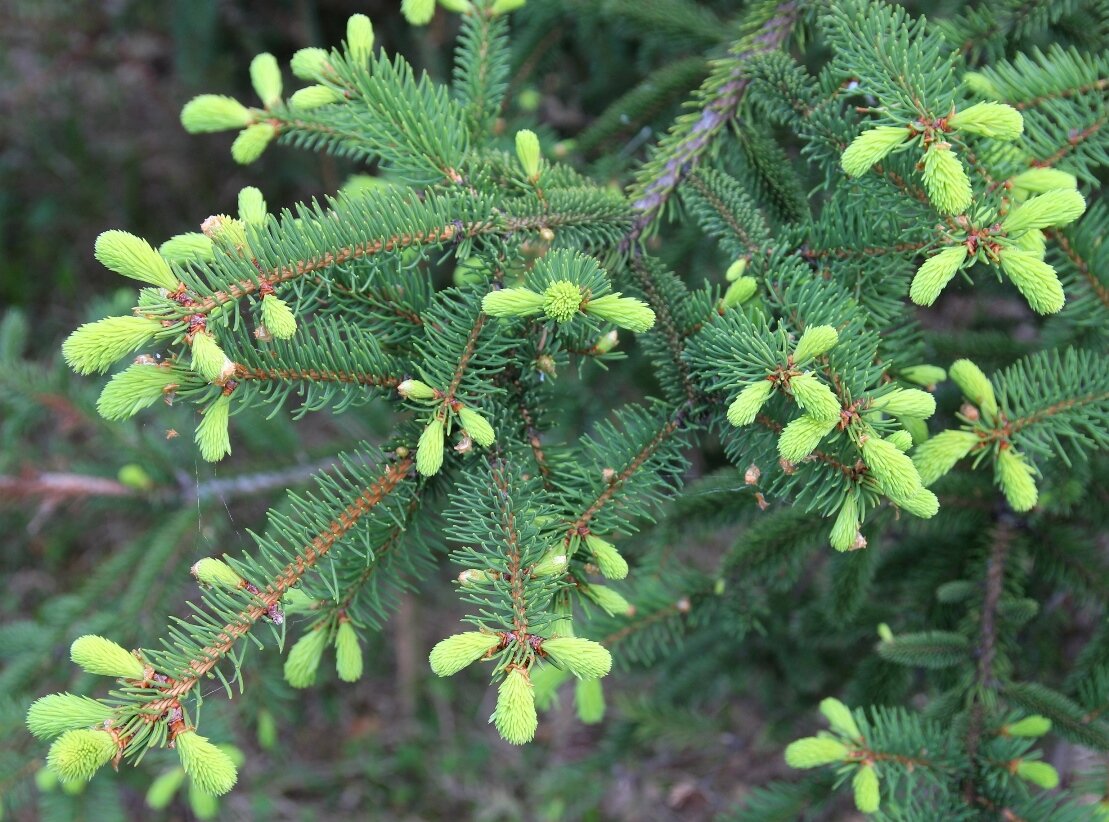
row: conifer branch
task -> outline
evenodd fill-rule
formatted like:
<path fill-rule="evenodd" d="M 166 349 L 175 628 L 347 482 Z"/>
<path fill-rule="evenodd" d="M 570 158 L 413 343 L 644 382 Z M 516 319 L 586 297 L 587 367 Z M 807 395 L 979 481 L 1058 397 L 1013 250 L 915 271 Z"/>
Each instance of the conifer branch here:
<path fill-rule="evenodd" d="M 524 429 L 524 436 L 531 450 L 545 488 L 552 489 L 552 471 L 544 450 L 540 433 L 533 413 L 527 402 L 527 396 L 525 391 L 518 389 L 515 394 L 515 404 L 520 414 Z M 519 386 L 518 380 L 513 384 Z"/>
<path fill-rule="evenodd" d="M 257 602 L 242 611 L 221 629 L 218 642 L 205 648 L 186 665 L 188 675 L 177 679 L 159 693 L 158 698 L 143 705 L 142 712 L 148 721 L 155 721 L 173 708 L 222 661 L 240 639 L 277 606 L 288 591 L 332 549 L 337 542 L 367 514 L 388 497 L 406 477 L 413 464 L 411 457 L 404 457 L 387 467 L 376 481 L 366 488 L 328 526 L 302 547 L 294 559 L 274 574 L 257 595 Z"/>
<path fill-rule="evenodd" d="M 1079 253 L 1065 233 L 1054 230 L 1044 232 L 1059 245 L 1078 271 L 1087 282 L 1093 292 L 1104 307 L 1109 308 L 1109 289 L 1104 286 L 1097 275 L 1091 268 L 1089 264 Z"/>
<path fill-rule="evenodd" d="M 1013 101 L 1012 105 L 1019 110 L 1024 110 L 1037 107 L 1052 100 L 1064 99 L 1089 93 L 1095 91 L 1103 91 L 1109 88 L 1109 78 L 1102 77 L 1090 82 L 1071 87 L 1066 87 L 1054 89 L 1050 92 L 1024 100 Z"/>
<path fill-rule="evenodd" d="M 590 522 L 615 496 L 621 489 L 636 473 L 659 449 L 671 435 L 681 427 L 687 409 L 683 407 L 665 423 L 629 462 L 626 466 L 612 477 L 605 488 L 570 525 L 564 538 L 564 543 L 568 546 L 573 537 L 587 533 Z"/>
<path fill-rule="evenodd" d="M 693 172 L 687 176 L 686 183 L 694 188 L 709 204 L 716 214 L 741 241 L 751 255 L 757 255 L 763 252 L 762 244 L 749 232 L 747 227 L 738 220 L 735 214 L 724 202 L 707 184 L 699 172 Z"/>
<path fill-rule="evenodd" d="M 444 396 L 444 404 L 449 405 L 455 401 L 455 397 L 474 352 L 477 341 L 488 318 L 486 314 L 479 312 L 470 331 L 454 371 L 454 374 Z"/>
<path fill-rule="evenodd" d="M 1083 129 L 1069 133 L 1066 138 L 1066 142 L 1054 152 L 1046 157 L 1034 160 L 1031 165 L 1036 168 L 1049 168 L 1054 167 L 1082 145 L 1100 132 L 1109 121 L 1109 117 L 1103 116 Z"/>
<path fill-rule="evenodd" d="M 501 107 L 508 73 L 507 27 L 503 16 L 493 16 L 489 10 L 478 9 L 463 18 L 454 72 L 454 83 L 464 103 L 467 129 L 474 140 L 483 139 L 492 129 L 493 123 Z"/>
<path fill-rule="evenodd" d="M 686 399 L 691 404 L 698 402 L 699 394 L 683 354 L 686 334 L 676 323 L 669 300 L 664 297 L 657 281 L 655 271 L 644 262 L 639 255 L 633 255 L 629 261 L 629 266 L 646 298 L 656 315 L 656 329 L 664 338 L 671 360 L 679 375 Z"/>
<path fill-rule="evenodd" d="M 327 602 L 326 609 L 328 613 L 339 615 L 344 614 L 359 597 L 365 588 L 376 575 L 380 575 L 382 571 L 382 561 L 400 546 L 408 527 L 422 502 L 422 497 L 418 492 L 406 506 L 403 520 L 390 529 L 384 539 L 374 546 L 373 558 L 353 582 L 345 587 L 338 598 Z"/>
<path fill-rule="evenodd" d="M 990 550 L 986 571 L 986 583 L 979 618 L 979 636 L 975 654 L 977 658 L 973 699 L 965 740 L 968 757 L 971 763 L 975 763 L 985 726 L 985 694 L 997 690 L 998 685 L 994 677 L 994 664 L 997 651 L 997 630 L 998 608 L 1003 590 L 1005 575 L 1005 566 L 1010 546 L 1016 534 L 1016 523 L 1011 512 L 1003 509 L 998 515 L 990 537 Z M 964 789 L 967 802 L 973 805 L 977 796 L 976 780 L 967 779 Z"/>
<path fill-rule="evenodd" d="M 248 366 L 237 362 L 233 378 L 237 380 L 256 382 L 278 381 L 285 382 L 338 382 L 380 388 L 395 388 L 401 381 L 400 377 L 374 374 L 310 369 L 303 370 L 279 368 L 268 369 Z"/>
<path fill-rule="evenodd" d="M 748 80 L 744 73 L 746 62 L 752 58 L 780 48 L 789 36 L 800 13 L 800 4 L 794 0 L 786 0 L 775 7 L 750 41 L 740 41 L 727 59 L 718 66 L 702 86 L 700 93 L 702 107 L 697 118 L 680 118 L 659 145 L 657 154 L 644 166 L 631 196 L 637 216 L 621 244 L 622 249 L 629 250 L 658 217 L 681 182 L 697 166 L 716 138 L 734 117 L 747 88 Z"/>
<path fill-rule="evenodd" d="M 642 616 L 634 615 L 630 618 L 619 628 L 612 632 L 601 637 L 598 641 L 607 647 L 614 648 L 622 642 L 639 633 L 648 630 L 657 624 L 673 617 L 686 615 L 691 611 L 691 602 L 688 596 L 677 600 L 672 604 L 664 608 L 652 611 Z"/>
<path fill-rule="evenodd" d="M 90 497 L 122 497 L 133 496 L 139 493 L 135 488 L 131 488 L 116 480 L 91 475 L 57 472 L 34 472 L 18 476 L 10 475 L 0 475 L 0 491 L 5 499 L 13 501 L 19 499 L 40 497 L 49 502 Z"/>
<path fill-rule="evenodd" d="M 181 305 L 183 314 L 191 317 L 208 314 L 218 307 L 349 262 L 418 247 L 433 246 L 486 236 L 575 228 L 605 227 L 620 230 L 627 225 L 626 213 L 622 203 L 618 208 L 607 202 L 605 211 L 588 208 L 585 202 L 576 201 L 573 191 L 559 192 L 559 199 L 548 197 L 543 208 L 532 214 L 504 215 L 489 219 L 457 220 L 427 229 L 395 234 L 313 251 L 310 256 L 266 269 L 258 260 L 251 261 L 256 272 L 248 279 L 241 279 L 205 296 Z"/>
<path fill-rule="evenodd" d="M 423 326 L 424 322 L 423 318 L 417 313 L 407 309 L 397 303 L 395 294 L 390 293 L 385 285 L 377 292 L 378 296 L 376 300 L 369 299 L 366 291 L 350 288 L 338 283 L 331 283 L 330 287 L 347 298 L 373 305 L 387 305 L 396 316 L 415 327 Z M 313 280 L 317 284 L 322 284 L 323 280 L 317 277 Z"/>
<path fill-rule="evenodd" d="M 456 236 L 473 237 L 489 229 L 485 224 L 472 225 L 460 229 L 454 225 L 445 225 L 427 232 L 419 231 L 409 234 L 400 234 L 330 250 L 321 251 L 310 258 L 291 262 L 287 265 L 260 272 L 257 279 L 243 280 L 199 300 L 188 309 L 194 314 L 206 314 L 218 307 L 255 293 L 265 286 L 274 287 L 301 277 L 348 262 L 383 253 L 399 251 L 412 247 L 441 244 L 453 240 Z"/>
<path fill-rule="evenodd" d="M 1109 392 L 1101 392 L 1067 399 L 1042 408 L 1031 414 L 1006 421 L 1002 428 L 998 430 L 998 436 L 1006 438 L 1011 435 L 1019 432 L 1023 429 L 1069 411 L 1087 406 L 1096 405 L 1109 400 Z"/>
<path fill-rule="evenodd" d="M 512 621 L 518 642 L 524 642 L 529 630 L 527 592 L 527 575 L 523 573 L 523 550 L 516 520 L 516 513 L 510 506 L 504 505 L 498 513 L 505 555 L 509 594 L 512 604 Z M 491 479 L 498 493 L 498 499 L 509 500 L 510 483 L 505 471 L 505 464 L 499 458 L 491 458 L 489 462 Z"/>
<path fill-rule="evenodd" d="M 838 259 L 869 258 L 879 257 L 894 254 L 904 254 L 919 251 L 930 243 L 922 241 L 915 242 L 904 242 L 894 243 L 884 246 L 842 247 L 814 249 L 803 246 L 800 250 L 801 256 L 808 261 L 813 261 L 828 257 L 833 257 Z"/>
<path fill-rule="evenodd" d="M 314 135 L 322 138 L 329 142 L 342 143 L 347 152 L 367 156 L 373 156 L 375 152 L 375 144 L 367 140 L 364 134 L 353 127 L 339 128 L 333 123 L 311 120 L 300 117 L 289 116 L 281 112 L 274 112 L 268 121 L 277 129 L 279 135 L 287 138 L 299 135 Z"/>

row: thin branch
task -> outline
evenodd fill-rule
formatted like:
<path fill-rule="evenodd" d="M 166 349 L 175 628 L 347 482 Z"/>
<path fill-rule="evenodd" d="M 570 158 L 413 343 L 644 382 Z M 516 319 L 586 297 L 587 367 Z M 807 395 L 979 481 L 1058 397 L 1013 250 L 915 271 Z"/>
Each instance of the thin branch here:
<path fill-rule="evenodd" d="M 1109 308 L 1109 289 L 1102 284 L 1097 274 L 1092 271 L 1089 264 L 1078 252 L 1065 234 L 1056 230 L 1048 230 L 1047 235 L 1056 241 L 1081 275 L 1085 278 L 1092 290 L 1104 307 Z"/>
<path fill-rule="evenodd" d="M 665 338 L 673 362 L 680 376 L 687 400 L 691 404 L 697 404 L 699 393 L 693 381 L 688 364 L 682 355 L 686 336 L 676 323 L 667 300 L 663 299 L 650 270 L 639 256 L 634 256 L 630 261 L 630 268 L 656 314 L 656 328 Z"/>
<path fill-rule="evenodd" d="M 972 707 L 965 740 L 967 755 L 973 769 L 978 770 L 974 762 L 980 748 L 985 719 L 985 705 L 982 696 L 986 691 L 996 689 L 993 667 L 997 651 L 997 629 L 998 609 L 1004 585 L 1005 567 L 1009 549 L 1016 533 L 1016 521 L 1012 514 L 1006 509 L 999 513 L 991 535 L 984 596 L 980 616 L 979 640 L 975 651 L 977 659 Z M 964 793 L 968 804 L 974 804 L 977 798 L 976 778 L 968 778 L 964 785 Z"/>
<path fill-rule="evenodd" d="M 235 380 L 261 382 L 272 381 L 295 382 L 338 382 L 373 387 L 382 387 L 395 388 L 401 381 L 401 377 L 341 371 L 329 371 L 310 369 L 253 368 L 236 362 L 234 376 Z"/>
<path fill-rule="evenodd" d="M 135 496 L 138 491 L 115 480 L 98 476 L 58 472 L 33 472 L 18 476 L 10 475 L 0 475 L 0 498 L 12 502 L 19 499 L 40 498 L 54 502 L 92 497 L 120 497 Z"/>
<path fill-rule="evenodd" d="M 1068 88 L 1035 97 L 1028 100 L 1010 104 L 1019 110 L 1023 110 L 1037 106 L 1047 101 L 1055 99 L 1066 98 L 1093 91 L 1101 91 L 1109 88 L 1109 78 L 1100 78 L 1094 82 L 1072 88 Z"/>
<path fill-rule="evenodd" d="M 385 539 L 373 549 L 373 559 L 359 575 L 357 579 L 347 587 L 345 591 L 337 601 L 328 606 L 329 610 L 338 613 L 343 613 L 359 595 L 370 580 L 380 569 L 382 559 L 395 549 L 401 542 L 402 538 L 407 531 L 407 527 L 421 503 L 421 497 L 416 494 L 408 504 L 403 521 L 392 528 Z"/>
<path fill-rule="evenodd" d="M 476 344 L 487 318 L 486 314 L 479 312 L 471 330 L 448 389 L 445 394 L 443 402 L 448 405 L 454 402 L 456 393 L 475 350 Z"/>
<path fill-rule="evenodd" d="M 594 214 L 575 212 L 549 212 L 521 217 L 506 216 L 468 223 L 456 222 L 422 231 L 394 235 L 322 251 L 306 259 L 291 261 L 285 265 L 267 270 L 260 270 L 255 277 L 241 280 L 220 291 L 182 305 L 183 314 L 189 316 L 208 314 L 218 307 L 252 294 L 350 261 L 424 245 L 435 245 L 487 235 L 555 229 L 584 222 L 601 222 Z"/>
<path fill-rule="evenodd" d="M 1051 155 L 1041 160 L 1034 160 L 1032 165 L 1039 168 L 1052 167 L 1062 160 L 1081 144 L 1097 133 L 1109 122 L 1109 118 L 1103 117 L 1086 128 L 1072 133 L 1068 137 L 1067 142 Z"/>
<path fill-rule="evenodd" d="M 629 250 L 662 212 L 669 199 L 682 181 L 691 173 L 705 155 L 715 139 L 734 118 L 748 86 L 748 79 L 745 75 L 746 62 L 752 58 L 779 49 L 791 32 L 800 12 L 800 4 L 793 0 L 780 3 L 748 46 L 731 57 L 732 71 L 723 84 L 709 92 L 709 97 L 692 127 L 684 134 L 672 130 L 668 136 L 676 136 L 671 143 L 665 137 L 659 148 L 668 155 L 659 173 L 641 186 L 634 204 L 637 217 L 620 245 L 623 250 Z M 716 78 L 709 77 L 705 84 L 716 82 Z"/>
<path fill-rule="evenodd" d="M 296 557 L 276 574 L 257 597 L 257 601 L 224 626 L 217 643 L 202 650 L 199 655 L 188 663 L 189 675 L 176 681 L 162 692 L 162 696 L 143 707 L 142 711 L 152 722 L 172 709 L 223 660 L 235 644 L 251 630 L 311 568 L 315 566 L 348 531 L 390 495 L 403 480 L 412 466 L 412 457 L 404 457 L 386 468 L 382 475 L 349 504 L 346 509 L 322 531 L 303 547 Z"/>
<path fill-rule="evenodd" d="M 525 593 L 526 575 L 522 573 L 522 551 L 514 512 L 510 506 L 504 504 L 500 512 L 502 520 L 508 564 L 507 571 L 509 578 L 509 591 L 513 606 L 513 625 L 518 639 L 522 640 L 528 634 L 527 605 Z M 503 463 L 493 458 L 490 462 L 492 479 L 498 490 L 498 498 L 505 501 L 509 499 L 508 479 L 505 472 Z"/>
<path fill-rule="evenodd" d="M 683 412 L 679 412 L 663 426 L 661 430 L 639 451 L 626 467 L 612 478 L 606 487 L 576 520 L 568 528 L 563 542 L 568 545 L 574 536 L 584 533 L 593 517 L 609 503 L 617 492 L 643 465 L 679 427 Z"/>
<path fill-rule="evenodd" d="M 468 237 L 477 236 L 487 224 L 481 223 L 460 230 L 454 225 L 448 225 L 425 232 L 418 231 L 411 234 L 400 234 L 343 247 L 332 251 L 325 251 L 311 258 L 292 262 L 287 265 L 260 272 L 256 279 L 243 280 L 231 285 L 226 291 L 218 291 L 188 306 L 188 314 L 206 314 L 226 303 L 235 301 L 260 290 L 265 286 L 272 287 L 335 265 L 385 252 L 402 250 L 413 246 L 440 244 L 451 240 L 458 234 Z"/>
<path fill-rule="evenodd" d="M 737 220 L 732 212 L 725 204 L 706 184 L 700 174 L 692 173 L 687 178 L 687 182 L 703 196 L 716 213 L 740 239 L 749 252 L 754 253 L 760 251 L 747 229 Z"/>

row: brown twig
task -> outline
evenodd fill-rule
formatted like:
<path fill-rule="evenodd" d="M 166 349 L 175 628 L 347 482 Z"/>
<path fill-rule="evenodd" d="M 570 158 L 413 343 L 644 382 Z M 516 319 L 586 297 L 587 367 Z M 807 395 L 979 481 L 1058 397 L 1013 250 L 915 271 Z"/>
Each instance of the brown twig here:
<path fill-rule="evenodd" d="M 1005 567 L 1009 549 L 1016 533 L 1016 520 L 1007 508 L 999 513 L 990 537 L 990 552 L 987 563 L 985 591 L 980 616 L 979 638 L 975 652 L 977 659 L 974 687 L 975 691 L 965 740 L 967 755 L 973 770 L 978 770 L 974 761 L 980 748 L 985 719 L 985 705 L 981 697 L 983 692 L 996 687 L 993 668 L 997 652 L 997 625 L 998 609 L 1004 585 Z M 968 804 L 975 804 L 978 794 L 973 774 L 964 784 L 964 794 Z"/>
<path fill-rule="evenodd" d="M 144 707 L 143 712 L 150 721 L 155 721 L 172 709 L 225 658 L 231 649 L 313 567 L 325 556 L 337 542 L 367 514 L 388 497 L 405 478 L 412 466 L 412 458 L 404 457 L 386 468 L 381 476 L 352 501 L 342 513 L 302 548 L 295 558 L 274 576 L 257 598 L 257 602 L 242 611 L 221 629 L 217 643 L 203 649 L 186 667 L 187 674 L 162 691 L 161 696 Z"/>

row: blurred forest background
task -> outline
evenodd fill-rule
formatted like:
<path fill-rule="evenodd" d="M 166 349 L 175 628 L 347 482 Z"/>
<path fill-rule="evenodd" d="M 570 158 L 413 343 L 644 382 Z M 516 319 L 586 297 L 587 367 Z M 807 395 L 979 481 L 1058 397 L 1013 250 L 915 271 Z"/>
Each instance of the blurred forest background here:
<path fill-rule="evenodd" d="M 247 67 L 254 54 L 269 50 L 283 66 L 299 47 L 338 43 L 350 13 L 370 15 L 380 45 L 447 79 L 457 22 L 441 10 L 427 29 L 413 29 L 401 18 L 397 0 L 8 0 L 0 4 L 0 396 L 0 564 L 6 594 L 0 604 L 0 804 L 16 819 L 156 819 L 143 798 L 152 779 L 176 765 L 173 753 L 96 777 L 80 794 L 66 793 L 42 772 L 44 750 L 22 727 L 27 704 L 42 693 L 83 687 L 66 651 L 74 636 L 98 631 L 130 647 L 158 633 L 195 586 L 187 568 L 200 557 L 238 550 L 287 487 L 298 487 L 342 446 L 376 431 L 373 405 L 342 416 L 319 415 L 295 427 L 286 419 L 237 418 L 236 454 L 216 467 L 200 461 L 191 442 L 194 422 L 184 409 L 162 409 L 128 424 L 105 423 L 94 411 L 102 380 L 76 377 L 61 361 L 60 342 L 79 323 L 127 308 L 113 297 L 122 282 L 92 258 L 95 236 L 119 227 L 158 242 L 197 227 L 208 214 L 233 211 L 241 187 L 258 185 L 273 210 L 337 190 L 356 169 L 342 161 L 277 146 L 247 169 L 232 162 L 227 135 L 189 136 L 179 126 L 180 107 L 195 94 L 213 91 L 252 101 Z M 758 748 L 764 722 L 727 682 L 697 681 L 697 670 L 657 687 L 654 695 L 676 703 L 666 721 L 636 695 L 645 684 L 628 681 L 608 691 L 609 718 L 603 726 L 582 726 L 567 703 L 545 721 L 538 744 L 512 750 L 484 722 L 493 707 L 480 676 L 439 682 L 427 669 L 426 652 L 437 639 L 452 632 L 460 612 L 446 567 L 419 596 L 437 604 L 430 610 L 405 599 L 369 652 L 366 677 L 352 687 L 327 676 L 310 692 L 294 692 L 283 683 L 277 654 L 262 654 L 244 669 L 251 700 L 209 699 L 205 710 L 227 713 L 228 739 L 246 755 L 239 786 L 215 808 L 176 796 L 163 818 L 314 819 L 327 812 L 342 818 L 419 819 L 707 819 L 732 806 L 748 789 L 783 771 L 779 744 Z M 514 26 L 518 51 L 510 97 L 521 127 L 539 125 L 550 136 L 578 137 L 582 163 L 620 183 L 708 71 L 704 53 L 726 47 L 736 31 L 720 24 L 732 3 L 705 3 L 705 15 L 671 22 L 586 2 L 530 0 L 531 25 Z M 679 58 L 668 105 L 648 112 L 650 119 L 581 133 L 606 106 L 663 62 Z"/>

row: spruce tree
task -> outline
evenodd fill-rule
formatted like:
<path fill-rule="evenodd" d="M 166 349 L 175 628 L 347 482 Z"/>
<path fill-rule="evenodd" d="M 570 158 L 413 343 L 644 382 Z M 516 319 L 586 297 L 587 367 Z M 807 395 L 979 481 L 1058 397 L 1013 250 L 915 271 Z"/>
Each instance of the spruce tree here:
<path fill-rule="evenodd" d="M 187 132 L 226 132 L 235 162 L 293 149 L 328 152 L 376 170 L 315 201 L 272 210 L 257 186 L 168 240 L 109 230 L 96 240 L 96 259 L 137 286 L 132 312 L 80 325 L 63 344 L 64 360 L 79 374 L 108 374 L 96 408 L 120 423 L 170 400 L 196 408 L 195 452 L 213 463 L 237 451 L 240 414 L 359 414 L 370 402 L 389 405 L 393 427 L 376 442 L 353 443 L 314 485 L 275 506 L 264 534 L 193 564 L 195 598 L 135 650 L 93 633 L 72 642 L 72 662 L 109 683 L 38 699 L 26 715 L 31 734 L 49 742 L 48 769 L 64 783 L 87 780 L 103 766 L 138 764 L 151 749 L 174 748 L 181 764 L 150 789 L 155 808 L 183 785 L 207 798 L 234 789 L 239 753 L 213 743 L 205 702 L 243 694 L 253 646 L 281 655 L 290 687 L 356 681 L 380 660 L 362 658 L 368 632 L 385 630 L 399 592 L 449 573 L 467 613 L 457 630 L 426 649 L 434 676 L 485 675 L 496 694 L 491 731 L 513 745 L 542 745 L 543 711 L 565 690 L 586 724 L 605 721 L 605 683 L 650 665 L 667 681 L 642 709 L 664 724 L 679 690 L 714 672 L 745 665 L 803 696 L 783 700 L 777 720 L 803 735 L 783 747 L 785 763 L 804 774 L 760 788 L 731 819 L 813 819 L 849 804 L 880 819 L 1086 819 L 1109 802 L 1097 772 L 1065 783 L 1044 757 L 1046 735 L 1109 753 L 1109 632 L 1102 623 L 1073 661 L 1054 640 L 1081 607 L 1104 619 L 1103 472 L 1109 429 L 1105 204 L 1098 198 L 1109 155 L 1105 3 L 998 2 L 957 7 L 933 22 L 882 0 L 750 2 L 726 19 L 690 0 L 588 3 L 498 0 L 404 1 L 412 25 L 446 14 L 459 30 L 450 82 L 434 80 L 375 45 L 371 20 L 354 14 L 340 44 L 297 51 L 287 68 L 265 53 L 248 66 L 256 101 L 204 93 L 181 111 Z M 658 44 L 695 44 L 620 96 L 576 140 L 559 140 L 508 96 L 513 69 L 557 19 L 587 27 L 594 18 L 650 29 Z M 682 110 L 634 169 L 621 156 L 627 136 L 685 94 Z M 1000 333 L 950 333 L 947 312 L 976 310 Z M 1021 322 L 1020 338 L 992 315 L 1000 304 Z"/>

